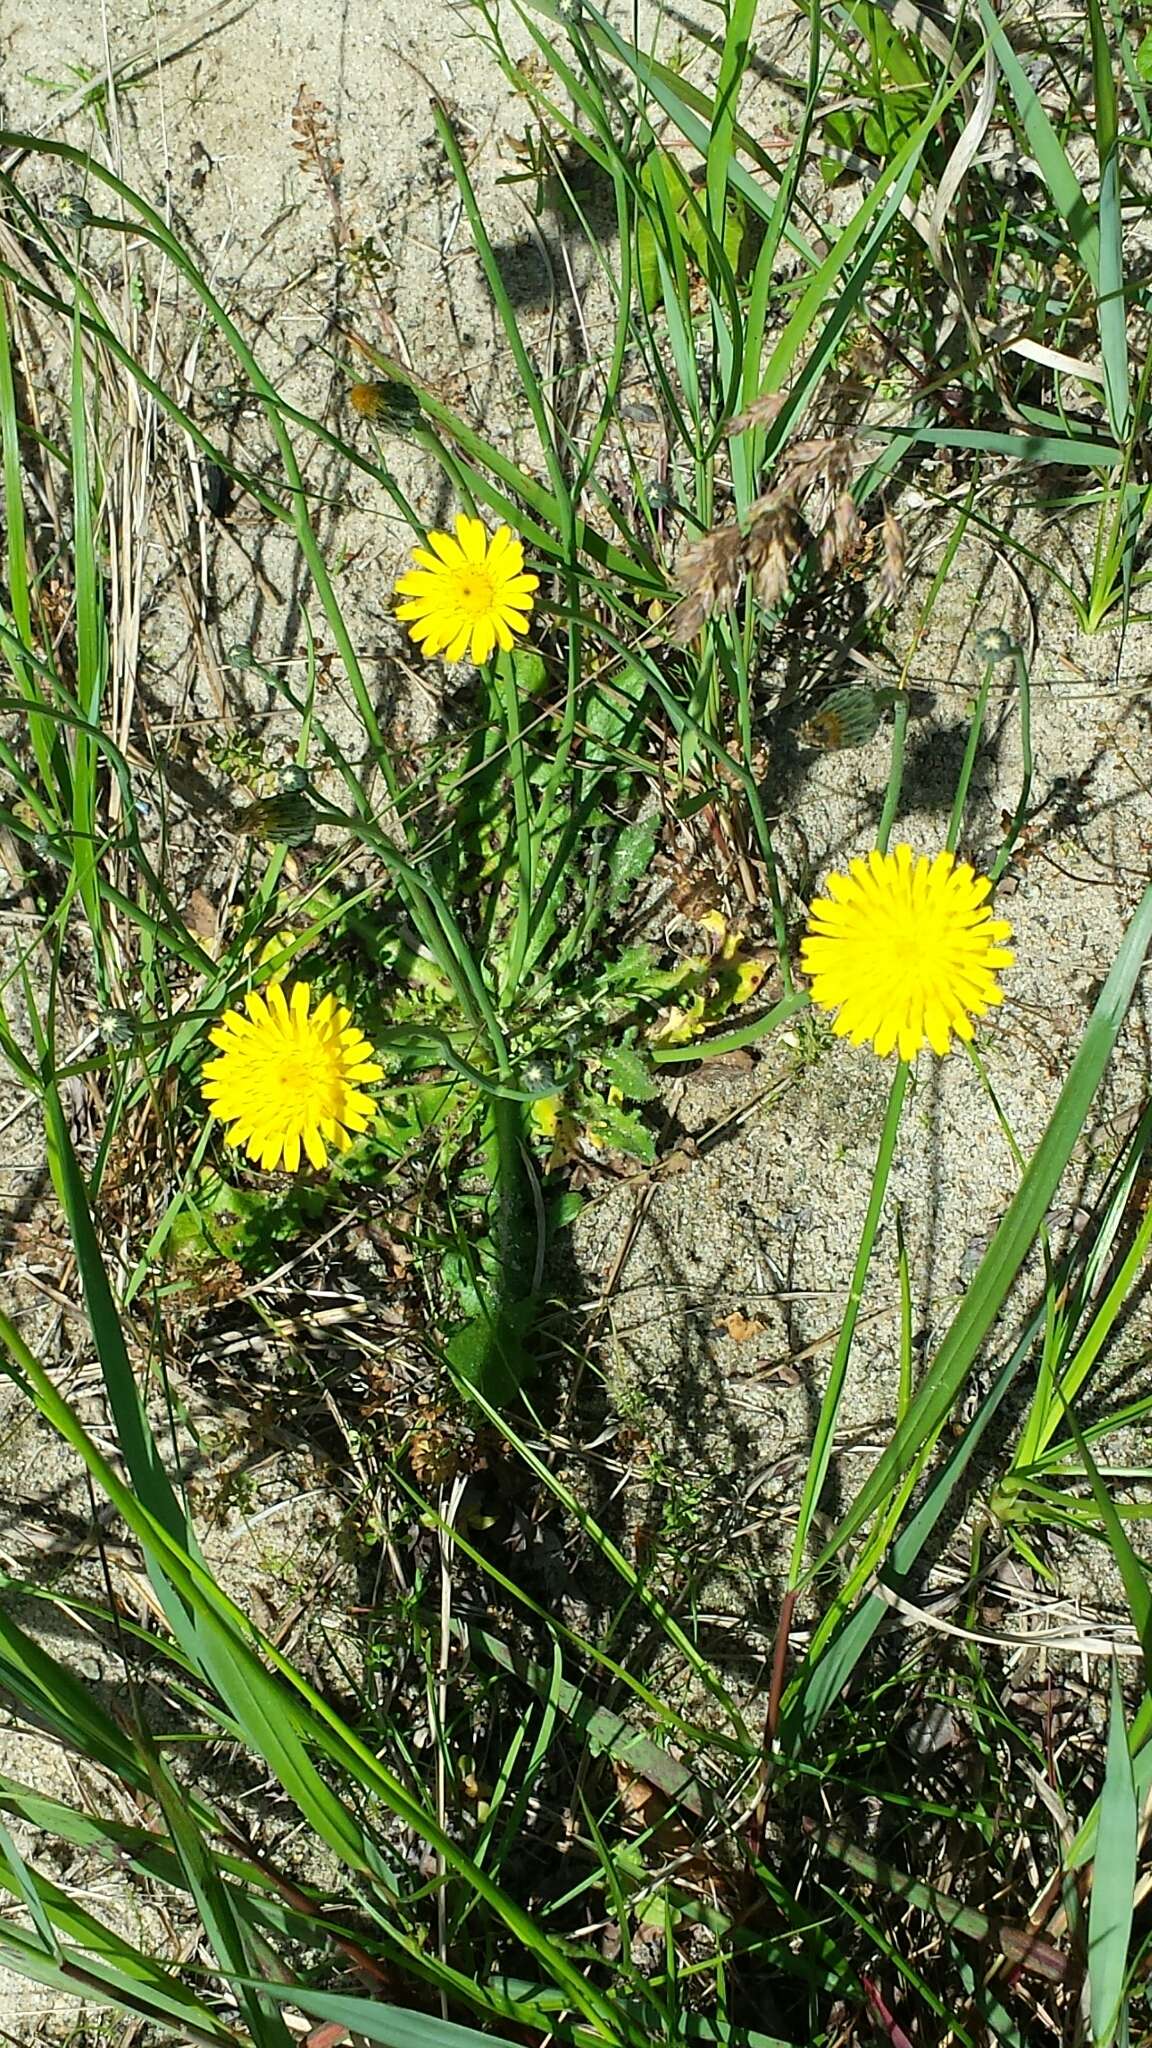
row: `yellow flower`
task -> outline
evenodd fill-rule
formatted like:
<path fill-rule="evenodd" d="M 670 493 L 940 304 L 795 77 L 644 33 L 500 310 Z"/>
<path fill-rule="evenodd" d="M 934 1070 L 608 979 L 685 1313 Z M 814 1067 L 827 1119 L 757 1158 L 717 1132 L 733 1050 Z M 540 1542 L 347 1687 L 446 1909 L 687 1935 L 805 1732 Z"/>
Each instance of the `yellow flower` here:
<path fill-rule="evenodd" d="M 813 902 L 801 954 L 802 970 L 812 978 L 812 1002 L 836 1015 L 833 1029 L 856 1045 L 870 1040 L 881 1057 L 895 1051 L 909 1062 L 926 1043 L 939 1055 L 949 1052 L 952 1033 L 966 1041 L 974 1037 L 973 1021 L 1003 1000 L 995 971 L 1013 965 L 1014 953 L 1003 944 L 1012 936 L 1009 923 L 993 918 L 988 901 L 992 883 L 947 852 L 915 860 L 907 844 L 889 853 L 871 852 L 866 860 L 852 859 L 849 875 L 833 874 L 827 880 L 828 895 Z"/>
<path fill-rule="evenodd" d="M 461 659 L 469 652 L 475 664 L 488 660 L 497 645 L 506 652 L 513 648 L 513 634 L 526 632 L 538 578 L 523 572 L 523 545 L 504 524 L 490 538 L 480 520 L 457 515 L 455 539 L 442 532 L 430 532 L 427 548 L 417 547 L 412 551 L 417 567 L 399 578 L 395 589 L 408 600 L 396 606 L 397 617 L 409 622 L 408 632 L 428 657 L 443 652 L 450 663 Z"/>
<path fill-rule="evenodd" d="M 300 1166 L 302 1148 L 314 1168 L 327 1164 L 326 1143 L 343 1153 L 372 1120 L 376 1104 L 359 1089 L 383 1076 L 366 1039 L 350 1021 L 350 1012 L 325 994 L 310 1015 L 311 988 L 299 981 L 287 990 L 274 979 L 262 994 L 250 991 L 244 999 L 247 1016 L 229 1009 L 208 1036 L 221 1055 L 205 1064 L 202 1080 L 204 1097 L 212 1113 L 232 1127 L 225 1133 L 229 1145 L 244 1145 L 249 1156 L 267 1170 L 282 1164 L 292 1173 Z"/>

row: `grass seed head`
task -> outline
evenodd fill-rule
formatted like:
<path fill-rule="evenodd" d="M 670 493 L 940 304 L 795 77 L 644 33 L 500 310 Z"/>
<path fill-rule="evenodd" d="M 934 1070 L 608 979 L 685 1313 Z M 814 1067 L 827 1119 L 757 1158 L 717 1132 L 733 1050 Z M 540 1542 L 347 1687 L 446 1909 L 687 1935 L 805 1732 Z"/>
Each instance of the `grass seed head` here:
<path fill-rule="evenodd" d="M 779 494 L 798 500 L 817 485 L 827 491 L 843 488 L 851 476 L 853 442 L 847 437 L 832 438 L 824 436 L 793 444 L 788 449 L 776 487 Z"/>
<path fill-rule="evenodd" d="M 884 602 L 891 604 L 896 602 L 903 586 L 906 569 L 906 542 L 903 529 L 899 521 L 891 511 L 886 511 L 882 524 L 883 562 L 880 575 L 880 589 Z"/>
<path fill-rule="evenodd" d="M 747 539 L 747 561 L 757 600 L 766 609 L 774 609 L 785 595 L 795 563 L 804 551 L 810 536 L 793 501 L 782 493 L 774 493 L 758 501 Z"/>
<path fill-rule="evenodd" d="M 758 427 L 771 427 L 785 404 L 787 396 L 786 392 L 765 393 L 752 401 L 745 411 L 730 420 L 725 429 L 726 436 L 730 438 L 742 432 Z"/>
<path fill-rule="evenodd" d="M 676 580 L 686 596 L 703 595 L 711 609 L 721 609 L 731 602 L 738 590 L 744 574 L 744 539 L 737 525 L 726 525 L 714 528 L 686 546 L 681 552 L 676 567 Z"/>
<path fill-rule="evenodd" d="M 678 644 L 687 644 L 701 629 L 707 618 L 734 605 L 747 568 L 745 540 L 738 526 L 730 524 L 713 528 L 683 548 L 676 564 L 675 579 L 685 598 L 675 615 L 671 634 Z"/>
<path fill-rule="evenodd" d="M 821 568 L 826 572 L 834 568 L 854 554 L 860 546 L 863 534 L 863 526 L 859 511 L 849 490 L 843 489 L 837 494 L 831 515 L 821 530 L 819 544 Z"/>

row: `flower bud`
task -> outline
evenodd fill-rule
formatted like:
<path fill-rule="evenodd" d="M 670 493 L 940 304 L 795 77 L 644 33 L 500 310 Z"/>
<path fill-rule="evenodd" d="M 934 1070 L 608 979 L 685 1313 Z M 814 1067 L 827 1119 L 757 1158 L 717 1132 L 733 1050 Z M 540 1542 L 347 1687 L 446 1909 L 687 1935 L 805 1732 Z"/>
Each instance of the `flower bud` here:
<path fill-rule="evenodd" d="M 57 198 L 53 209 L 57 219 L 66 225 L 78 229 L 88 226 L 94 218 L 93 210 L 87 200 L 81 194 L 65 193 Z"/>

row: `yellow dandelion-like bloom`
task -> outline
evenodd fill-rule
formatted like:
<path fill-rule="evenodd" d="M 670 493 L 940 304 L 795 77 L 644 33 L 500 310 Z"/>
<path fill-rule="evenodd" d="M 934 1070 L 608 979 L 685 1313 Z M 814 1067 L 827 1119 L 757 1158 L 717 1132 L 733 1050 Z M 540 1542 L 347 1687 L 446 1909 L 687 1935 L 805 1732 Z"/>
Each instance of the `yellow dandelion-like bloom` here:
<path fill-rule="evenodd" d="M 508 653 L 514 647 L 513 635 L 526 632 L 538 578 L 524 572 L 523 544 L 502 524 L 490 538 L 481 520 L 457 515 L 455 536 L 431 531 L 427 548 L 415 547 L 412 552 L 417 567 L 398 578 L 396 590 L 406 601 L 396 605 L 397 616 L 408 623 L 408 633 L 429 657 L 443 652 L 450 663 L 462 659 L 468 652 L 477 665 L 488 660 L 496 646 Z"/>
<path fill-rule="evenodd" d="M 350 1012 L 328 994 L 310 1011 L 311 991 L 309 984 L 297 981 L 287 990 L 275 979 L 262 992 L 249 992 L 244 999 L 247 1015 L 228 1009 L 208 1036 L 221 1054 L 203 1067 L 202 1092 L 211 1112 L 230 1126 L 225 1136 L 229 1145 L 243 1145 L 250 1158 L 269 1171 L 282 1163 L 290 1173 L 299 1169 L 302 1150 L 315 1168 L 327 1164 L 326 1143 L 339 1152 L 349 1151 L 353 1136 L 367 1129 L 375 1113 L 375 1103 L 361 1088 L 383 1076 L 368 1042 L 350 1020 Z"/>
<path fill-rule="evenodd" d="M 949 1052 L 952 1034 L 968 1042 L 974 1037 L 974 1021 L 1003 1000 L 996 971 L 1013 965 L 1014 953 L 1003 943 L 1012 937 L 1010 924 L 994 917 L 988 902 L 992 882 L 944 850 L 930 860 L 902 844 L 889 853 L 872 851 L 866 859 L 852 859 L 849 873 L 828 876 L 828 895 L 813 901 L 801 954 L 802 969 L 812 980 L 812 1002 L 835 1015 L 834 1030 L 857 1045 L 869 1041 L 882 1057 L 895 1052 L 909 1062 L 926 1043 L 940 1056 Z"/>

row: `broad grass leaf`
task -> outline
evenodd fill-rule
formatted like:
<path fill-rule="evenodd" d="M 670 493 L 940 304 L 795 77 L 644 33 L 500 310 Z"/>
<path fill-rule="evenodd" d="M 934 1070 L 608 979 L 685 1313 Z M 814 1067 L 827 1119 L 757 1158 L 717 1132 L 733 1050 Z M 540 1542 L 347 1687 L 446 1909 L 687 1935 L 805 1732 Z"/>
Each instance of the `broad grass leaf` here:
<path fill-rule="evenodd" d="M 1088 1965 L 1090 2014 L 1094 2048 L 1108 2048 L 1115 2037 L 1123 2006 L 1136 1883 L 1138 1852 L 1138 1810 L 1118 1670 L 1113 1663 L 1105 1780 L 1101 1796 L 1091 1898 L 1088 1919 Z"/>

